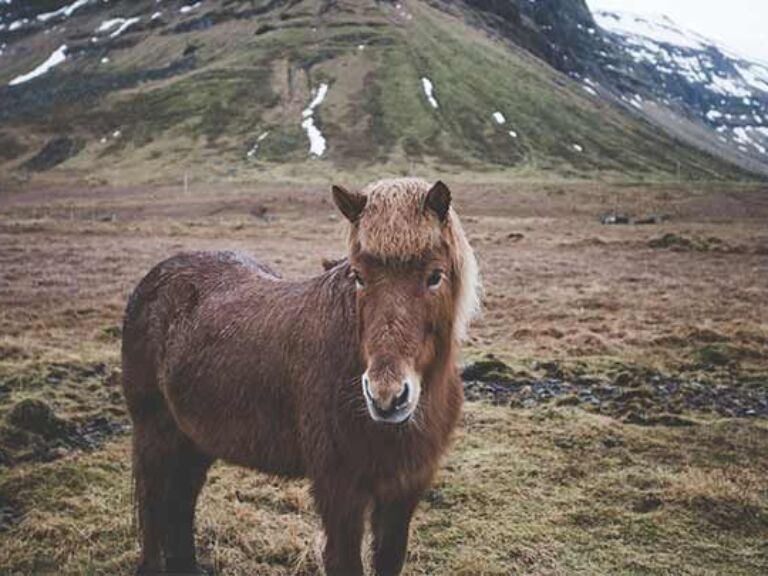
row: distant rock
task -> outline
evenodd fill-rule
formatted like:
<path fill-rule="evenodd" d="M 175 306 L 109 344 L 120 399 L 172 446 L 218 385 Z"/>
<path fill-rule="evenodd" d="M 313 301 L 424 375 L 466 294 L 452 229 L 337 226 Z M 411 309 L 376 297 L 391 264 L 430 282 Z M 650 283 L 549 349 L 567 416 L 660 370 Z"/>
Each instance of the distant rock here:
<path fill-rule="evenodd" d="M 607 225 L 626 224 L 630 224 L 630 218 L 628 215 L 617 213 L 609 213 L 603 215 L 600 219 L 601 223 Z"/>
<path fill-rule="evenodd" d="M 610 212 L 602 215 L 600 218 L 601 223 L 605 225 L 626 225 L 630 224 L 635 225 L 643 225 L 660 224 L 668 220 L 668 216 L 656 214 L 651 214 L 638 217 L 633 217 L 622 213 Z"/>

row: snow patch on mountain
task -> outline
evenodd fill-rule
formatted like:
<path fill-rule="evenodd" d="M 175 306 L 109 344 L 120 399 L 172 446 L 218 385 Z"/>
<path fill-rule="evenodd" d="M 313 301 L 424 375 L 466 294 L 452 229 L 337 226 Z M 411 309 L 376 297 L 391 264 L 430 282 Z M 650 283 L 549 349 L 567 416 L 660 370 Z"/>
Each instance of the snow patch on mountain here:
<path fill-rule="evenodd" d="M 55 11 L 44 13 L 37 15 L 37 20 L 44 22 L 61 16 L 68 17 L 78 9 L 90 3 L 92 0 L 77 0 L 71 4 L 64 6 Z"/>
<path fill-rule="evenodd" d="M 29 73 L 18 76 L 9 82 L 10 86 L 21 84 L 47 73 L 52 68 L 60 64 L 66 60 L 67 47 L 66 45 L 62 45 L 50 55 L 48 59 Z"/>
<path fill-rule="evenodd" d="M 182 6 L 179 10 L 179 12 L 186 14 L 193 10 L 197 9 L 203 3 L 200 1 L 193 4 L 189 5 Z"/>
<path fill-rule="evenodd" d="M 744 147 L 751 147 L 764 155 L 768 153 L 768 149 L 761 142 L 761 137 L 768 135 L 768 132 L 763 129 L 757 129 L 753 127 L 737 127 L 733 129 L 733 136 L 734 140 Z"/>
<path fill-rule="evenodd" d="M 761 64 L 742 62 L 735 65 L 738 72 L 741 76 L 752 88 L 768 93 L 768 67 Z"/>
<path fill-rule="evenodd" d="M 595 11 L 594 17 L 597 24 L 605 30 L 627 36 L 631 36 L 641 40 L 649 40 L 655 43 L 669 44 L 674 46 L 695 49 L 705 48 L 707 40 L 693 32 L 686 31 L 676 25 L 674 21 L 665 16 L 642 15 L 623 12 L 609 11 Z"/>
<path fill-rule="evenodd" d="M 129 18 L 123 21 L 114 32 L 111 33 L 109 37 L 114 38 L 122 34 L 126 30 L 130 27 L 139 22 L 142 19 L 139 17 L 132 17 L 134 18 Z"/>
<path fill-rule="evenodd" d="M 114 29 L 114 30 L 109 36 L 110 38 L 114 38 L 122 34 L 127 29 L 140 21 L 141 17 L 135 17 L 131 18 L 116 18 L 102 22 L 102 24 L 97 28 L 96 33 L 102 33 Z"/>
<path fill-rule="evenodd" d="M 328 84 L 322 83 L 316 91 L 313 99 L 307 108 L 303 110 L 302 115 L 303 119 L 301 126 L 306 132 L 310 142 L 310 156 L 321 157 L 324 153 L 326 149 L 326 140 L 322 133 L 314 124 L 314 111 L 324 100 L 328 91 Z"/>
<path fill-rule="evenodd" d="M 26 25 L 29 21 L 25 18 L 21 19 L 19 19 L 11 22 L 8 26 L 8 31 L 14 31 L 20 29 Z"/>
<path fill-rule="evenodd" d="M 743 99 L 749 97 L 752 93 L 750 89 L 744 85 L 743 80 L 732 76 L 722 76 L 718 74 L 712 74 L 710 86 L 712 91 L 725 95 Z"/>
<path fill-rule="evenodd" d="M 256 141 L 250 150 L 247 152 L 246 157 L 250 159 L 254 157 L 258 150 L 261 142 L 269 135 L 269 131 L 267 131 L 262 133 L 257 137 Z"/>
<path fill-rule="evenodd" d="M 421 77 L 422 86 L 423 90 L 426 97 L 432 108 L 437 109 L 439 106 L 437 101 L 434 95 L 434 87 L 432 81 L 427 77 Z"/>

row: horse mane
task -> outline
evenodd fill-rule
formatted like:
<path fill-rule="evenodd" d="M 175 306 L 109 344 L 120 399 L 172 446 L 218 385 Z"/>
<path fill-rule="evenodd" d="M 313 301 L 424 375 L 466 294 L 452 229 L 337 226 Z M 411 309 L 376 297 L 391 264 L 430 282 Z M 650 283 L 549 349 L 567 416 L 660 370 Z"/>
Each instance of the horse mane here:
<path fill-rule="evenodd" d="M 469 323 L 479 315 L 482 289 L 476 257 L 467 239 L 458 216 L 453 208 L 449 209 L 448 217 L 442 225 L 431 211 L 424 209 L 425 199 L 432 185 L 420 178 L 397 178 L 377 181 L 365 187 L 361 193 L 368 198 L 365 207 L 359 219 L 348 227 L 348 241 L 350 252 L 357 248 L 385 260 L 410 260 L 445 242 L 451 255 L 458 285 L 454 325 L 454 337 L 457 342 L 465 339 Z"/>
<path fill-rule="evenodd" d="M 324 271 L 329 271 L 338 266 L 346 262 L 348 258 L 343 258 L 332 259 L 328 258 L 321 258 L 321 264 Z"/>

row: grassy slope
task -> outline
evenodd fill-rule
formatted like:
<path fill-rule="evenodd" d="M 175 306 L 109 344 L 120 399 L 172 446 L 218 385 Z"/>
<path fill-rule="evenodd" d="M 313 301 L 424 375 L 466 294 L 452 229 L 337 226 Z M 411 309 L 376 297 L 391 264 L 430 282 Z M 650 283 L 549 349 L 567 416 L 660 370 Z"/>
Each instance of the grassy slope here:
<path fill-rule="evenodd" d="M 472 403 L 467 409 L 464 427 L 437 483 L 417 513 L 407 574 L 723 574 L 759 574 L 768 569 L 768 511 L 764 479 L 768 469 L 764 447 L 768 437 L 768 428 L 761 422 L 707 420 L 692 428 L 640 428 L 572 409 L 513 410 Z M 130 524 L 130 472 L 127 440 L 122 440 L 95 454 L 71 456 L 51 464 L 17 468 L 0 476 L 0 497 L 26 503 L 22 523 L 0 534 L 0 571 L 8 573 L 111 574 L 129 574 L 137 551 Z M 198 537 L 205 558 L 226 574 L 313 574 L 317 571 L 318 525 L 305 484 L 279 481 L 231 467 L 217 466 L 212 473 L 199 512 Z"/>
<path fill-rule="evenodd" d="M 91 90 L 91 95 L 56 108 L 56 115 L 31 115 L 18 122 L 18 134 L 29 123 L 39 132 L 65 132 L 80 135 L 86 143 L 86 151 L 62 166 L 80 173 L 130 181 L 176 176 L 184 169 L 215 177 L 252 177 L 264 171 L 281 175 L 344 172 L 409 172 L 417 164 L 437 170 L 494 172 L 515 175 L 555 173 L 572 177 L 629 173 L 652 180 L 678 174 L 693 178 L 740 178 L 743 173 L 677 142 L 622 111 L 588 96 L 581 87 L 527 54 L 492 41 L 460 20 L 416 2 L 409 2 L 410 21 L 392 7 L 362 3 L 348 10 L 317 15 L 315 3 L 306 1 L 281 11 L 243 20 L 233 20 L 190 33 L 160 34 L 158 30 L 126 33 L 127 45 L 80 54 L 75 65 L 63 65 L 56 80 L 72 86 L 103 86 L 106 74 L 123 74 L 171 65 L 190 45 L 196 48 L 197 67 L 193 71 L 111 92 Z M 328 139 L 329 151 L 321 162 L 308 160 L 308 141 L 300 125 L 302 108 L 311 100 L 311 90 L 323 80 L 332 86 L 327 99 L 317 110 L 316 123 Z M 421 91 L 420 76 L 432 78 L 440 108 L 433 111 Z M 269 132 L 254 160 L 245 157 L 262 132 Z M 84 30 L 92 29 L 105 15 L 98 15 L 80 23 Z M 498 127 L 490 115 L 501 110 L 508 124 Z M 108 67 L 97 64 L 104 54 L 112 59 Z M 107 136 L 117 129 L 123 133 L 119 139 Z M 217 6 L 204 4 L 197 15 Z M 267 23 L 273 30 L 256 34 Z M 507 131 L 515 130 L 520 138 L 512 139 Z M 7 67 L 0 77 L 11 76 Z"/>

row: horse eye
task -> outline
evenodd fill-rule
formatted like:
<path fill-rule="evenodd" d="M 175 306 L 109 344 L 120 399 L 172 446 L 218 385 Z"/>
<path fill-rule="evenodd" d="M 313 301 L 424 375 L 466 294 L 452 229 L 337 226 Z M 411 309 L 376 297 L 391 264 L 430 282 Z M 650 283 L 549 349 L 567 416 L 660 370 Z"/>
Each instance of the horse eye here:
<path fill-rule="evenodd" d="M 443 278 L 443 274 L 441 270 L 434 270 L 430 275 L 427 281 L 427 284 L 430 289 L 435 289 L 440 286 Z"/>
<path fill-rule="evenodd" d="M 357 289 L 362 289 L 365 285 L 365 283 L 362 278 L 357 271 L 353 271 L 352 275 L 355 281 L 355 285 Z"/>

